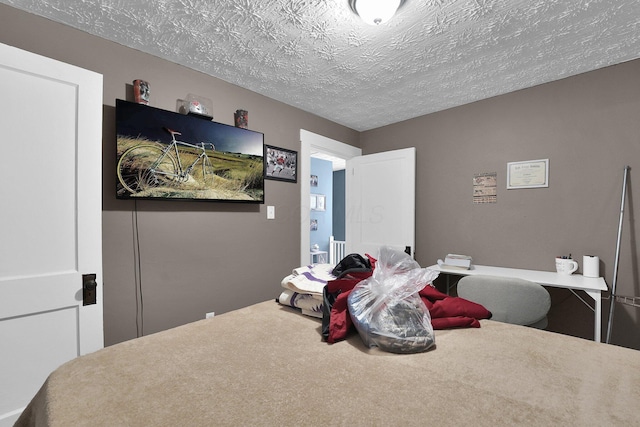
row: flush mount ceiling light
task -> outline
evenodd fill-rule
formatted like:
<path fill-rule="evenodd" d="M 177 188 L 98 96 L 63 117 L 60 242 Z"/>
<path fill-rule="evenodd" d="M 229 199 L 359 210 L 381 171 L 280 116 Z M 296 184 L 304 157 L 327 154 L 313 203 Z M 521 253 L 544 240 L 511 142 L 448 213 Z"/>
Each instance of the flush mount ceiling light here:
<path fill-rule="evenodd" d="M 387 21 L 392 18 L 398 9 L 406 0 L 349 0 L 349 6 L 363 21 L 371 25 L 378 25 Z"/>

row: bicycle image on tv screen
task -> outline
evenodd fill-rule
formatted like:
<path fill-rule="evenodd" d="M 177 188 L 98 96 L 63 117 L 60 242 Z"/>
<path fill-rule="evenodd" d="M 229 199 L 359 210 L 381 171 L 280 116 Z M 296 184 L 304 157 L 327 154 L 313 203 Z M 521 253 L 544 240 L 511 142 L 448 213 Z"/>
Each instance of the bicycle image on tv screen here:
<path fill-rule="evenodd" d="M 147 191 L 153 191 L 165 187 L 176 189 L 197 189 L 204 190 L 212 188 L 215 174 L 209 155 L 215 148 L 214 144 L 202 142 L 198 145 L 188 143 L 175 139 L 179 132 L 166 128 L 165 129 L 172 137 L 171 143 L 163 147 L 159 144 L 143 143 L 133 146 L 124 152 L 118 161 L 117 172 L 118 178 L 124 189 L 132 193 Z"/>
<path fill-rule="evenodd" d="M 227 201 L 264 202 L 263 164 L 263 156 L 258 154 L 258 149 L 262 149 L 262 134 L 257 133 L 257 139 L 251 144 L 238 144 L 237 137 L 235 146 L 228 145 L 237 131 L 232 127 L 212 122 L 203 123 L 198 119 L 181 115 L 173 120 L 172 127 L 159 125 L 159 120 L 152 120 L 148 127 L 142 126 L 132 132 L 122 125 L 123 119 L 118 123 L 119 127 L 117 137 L 117 182 L 116 189 L 118 198 L 135 198 L 186 199 Z M 174 128 L 173 125 L 182 125 L 188 129 L 190 140 L 184 140 L 182 129 Z M 250 145 L 255 145 L 251 152 L 245 152 Z M 204 126 L 204 131 L 196 131 L 195 128 Z M 183 118 L 193 119 L 198 121 L 186 122 Z M 216 136 L 220 140 L 220 144 L 215 143 Z M 202 140 L 192 141 L 197 137 Z"/>

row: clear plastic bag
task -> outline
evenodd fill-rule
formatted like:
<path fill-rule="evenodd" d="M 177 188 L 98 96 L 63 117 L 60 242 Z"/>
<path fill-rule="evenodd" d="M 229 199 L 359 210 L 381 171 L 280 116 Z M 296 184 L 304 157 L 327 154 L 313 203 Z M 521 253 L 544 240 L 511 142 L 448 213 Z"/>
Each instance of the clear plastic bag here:
<path fill-rule="evenodd" d="M 348 299 L 348 307 L 351 318 L 365 344 L 369 347 L 377 347 L 385 351 L 396 353 L 414 353 L 426 351 L 435 344 L 435 337 L 428 309 L 417 293 L 438 276 L 438 271 L 420 268 L 419 264 L 408 255 L 403 252 L 382 246 L 379 251 L 377 262 L 372 276 L 358 283 L 350 293 Z"/>

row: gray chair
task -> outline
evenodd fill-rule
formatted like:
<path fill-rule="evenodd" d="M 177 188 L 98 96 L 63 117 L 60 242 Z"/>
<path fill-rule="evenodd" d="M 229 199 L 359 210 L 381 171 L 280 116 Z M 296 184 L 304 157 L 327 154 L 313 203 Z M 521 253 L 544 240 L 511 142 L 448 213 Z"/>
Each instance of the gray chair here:
<path fill-rule="evenodd" d="M 501 322 L 535 327 L 541 329 L 547 328 L 547 314 L 551 305 L 551 301 L 549 293 L 542 285 L 522 279 L 479 275 L 461 277 L 457 284 L 457 293 L 459 297 L 481 304 L 492 313 L 491 319 Z"/>

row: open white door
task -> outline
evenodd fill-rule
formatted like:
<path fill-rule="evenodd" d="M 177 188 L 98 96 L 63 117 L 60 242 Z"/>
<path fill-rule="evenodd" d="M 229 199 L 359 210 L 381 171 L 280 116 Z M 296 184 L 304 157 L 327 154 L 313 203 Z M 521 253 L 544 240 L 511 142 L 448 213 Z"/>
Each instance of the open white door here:
<path fill-rule="evenodd" d="M 346 253 L 369 254 L 376 258 L 379 246 L 387 246 L 403 251 L 408 250 L 413 257 L 415 250 L 415 147 L 355 157 L 347 161 L 346 174 Z"/>
<path fill-rule="evenodd" d="M 103 347 L 102 270 L 101 218 L 102 75 L 0 44 L 1 141 L 0 169 L 6 185 L 0 186 L 0 234 L 2 241 L 0 248 L 0 426 L 11 425 L 40 387 L 50 372 L 68 360 Z M 83 305 L 83 275 L 95 274 L 97 304 Z"/>

